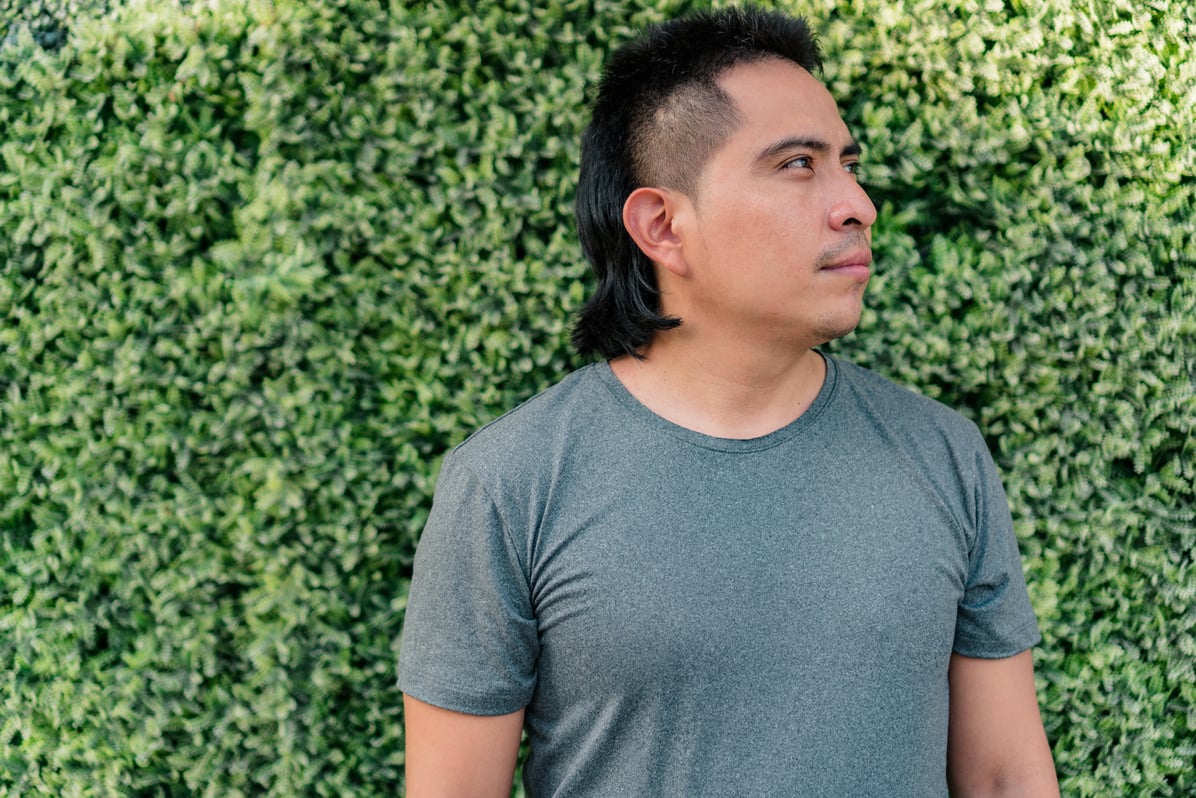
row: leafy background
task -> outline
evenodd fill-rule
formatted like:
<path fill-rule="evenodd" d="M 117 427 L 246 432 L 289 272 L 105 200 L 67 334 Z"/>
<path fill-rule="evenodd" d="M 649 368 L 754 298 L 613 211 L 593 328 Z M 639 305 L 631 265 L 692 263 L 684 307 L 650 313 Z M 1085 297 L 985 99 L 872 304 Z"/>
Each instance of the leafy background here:
<path fill-rule="evenodd" d="M 378 796 L 402 793 L 402 715 L 393 672 L 411 560 L 443 452 L 473 429 L 580 364 L 567 347 L 568 325 L 589 287 L 570 218 L 580 130 L 604 54 L 646 23 L 703 4 L 676 0 L 549 0 L 543 3 L 355 0 L 0 0 L 0 796 Z M 1186 1 L 800 0 L 773 4 L 812 16 L 829 57 L 825 78 L 866 151 L 868 186 L 882 213 L 874 238 L 878 269 L 861 329 L 833 349 L 958 408 L 981 424 L 1005 477 L 1045 643 L 1036 650 L 1041 701 L 1065 795 L 1187 795 L 1196 791 L 1196 436 L 1196 98 L 1195 7 Z"/>

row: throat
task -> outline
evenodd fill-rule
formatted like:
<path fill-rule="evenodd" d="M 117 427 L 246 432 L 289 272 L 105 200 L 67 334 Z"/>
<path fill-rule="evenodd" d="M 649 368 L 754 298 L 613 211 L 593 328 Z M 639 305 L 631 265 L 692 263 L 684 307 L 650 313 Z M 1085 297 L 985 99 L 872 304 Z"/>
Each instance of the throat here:
<path fill-rule="evenodd" d="M 826 378 L 826 364 L 821 354 L 812 350 L 788 368 L 753 374 L 742 368 L 717 368 L 709 362 L 685 363 L 649 354 L 642 360 L 626 357 L 611 360 L 612 372 L 633 397 L 658 416 L 676 425 L 712 437 L 743 440 L 761 437 L 789 425 L 809 409 L 821 390 Z"/>

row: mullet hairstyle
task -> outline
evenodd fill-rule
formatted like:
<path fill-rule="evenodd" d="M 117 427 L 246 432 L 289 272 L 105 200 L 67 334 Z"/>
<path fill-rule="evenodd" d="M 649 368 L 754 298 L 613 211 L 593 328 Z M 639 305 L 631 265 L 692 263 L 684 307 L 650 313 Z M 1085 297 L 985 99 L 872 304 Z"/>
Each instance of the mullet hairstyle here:
<path fill-rule="evenodd" d="M 740 119 L 732 100 L 715 83 L 721 74 L 736 65 L 776 58 L 790 61 L 812 73 L 821 71 L 820 49 L 805 20 L 748 5 L 686 16 L 649 28 L 643 37 L 614 52 L 605 67 L 589 126 L 584 133 L 575 210 L 581 248 L 597 277 L 597 288 L 582 309 L 572 329 L 572 345 L 582 356 L 608 359 L 626 354 L 638 357 L 657 332 L 678 327 L 680 318 L 661 315 L 659 292 L 653 262 L 638 247 L 623 225 L 622 211 L 627 198 L 638 187 L 657 187 L 678 190 L 694 199 L 697 181 L 708 158 L 735 129 Z"/>

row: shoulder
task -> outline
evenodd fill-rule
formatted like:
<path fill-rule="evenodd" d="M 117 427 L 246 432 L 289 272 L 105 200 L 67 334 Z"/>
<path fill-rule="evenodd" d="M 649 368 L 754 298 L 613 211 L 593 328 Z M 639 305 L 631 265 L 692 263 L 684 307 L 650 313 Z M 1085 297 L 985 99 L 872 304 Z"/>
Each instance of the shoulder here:
<path fill-rule="evenodd" d="M 999 474 L 986 441 L 975 423 L 947 405 L 895 383 L 867 369 L 840 361 L 836 393 L 846 403 L 839 406 L 847 432 L 856 446 L 877 461 L 887 456 L 910 479 L 930 488 L 931 494 L 957 521 L 967 540 L 972 541 L 995 522 L 1004 527 L 1008 525 L 1008 510 Z"/>
<path fill-rule="evenodd" d="M 608 402 L 607 391 L 600 372 L 604 364 L 591 364 L 569 374 L 557 383 L 478 429 L 451 451 L 450 457 L 456 464 L 466 466 L 479 474 L 496 471 L 509 471 L 530 460 L 540 459 L 564 441 L 576 438 L 580 430 L 599 423 Z"/>
<path fill-rule="evenodd" d="M 953 448 L 980 449 L 988 450 L 975 423 L 954 409 L 935 399 L 926 396 L 863 367 L 843 360 L 834 359 L 837 373 L 836 388 L 842 399 L 859 408 L 873 425 L 892 430 L 908 437 L 911 443 L 926 445 L 939 441 Z"/>

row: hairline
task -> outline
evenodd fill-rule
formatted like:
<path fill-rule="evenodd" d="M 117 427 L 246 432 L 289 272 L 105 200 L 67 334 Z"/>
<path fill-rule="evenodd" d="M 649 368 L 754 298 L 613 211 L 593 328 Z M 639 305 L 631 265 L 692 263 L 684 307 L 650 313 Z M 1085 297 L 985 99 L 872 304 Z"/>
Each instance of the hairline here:
<path fill-rule="evenodd" d="M 639 125 L 639 131 L 647 131 L 660 124 L 660 117 L 667 112 L 669 104 L 677 98 L 690 93 L 706 106 L 699 111 L 721 114 L 726 124 L 715 131 L 718 138 L 703 149 L 701 162 L 689 168 L 667 167 L 654 169 L 643 169 L 643 149 L 649 148 L 645 140 L 672 139 L 673 156 L 679 158 L 677 129 L 655 128 L 651 136 L 635 136 L 630 144 L 635 182 L 638 187 L 669 189 L 682 192 L 696 203 L 696 193 L 711 158 L 744 123 L 743 113 L 733 96 L 719 83 L 727 74 L 736 68 L 748 65 L 773 62 L 788 64 L 809 73 L 808 69 L 796 60 L 771 52 L 748 52 L 738 54 L 733 60 L 707 75 L 701 75 L 680 84 L 658 101 L 649 118 Z"/>
<path fill-rule="evenodd" d="M 724 100 L 734 124 L 706 154 L 701 164 L 696 167 L 689 187 L 662 185 L 652 187 L 676 190 L 684 194 L 697 209 L 708 165 L 716 153 L 721 150 L 744 122 L 744 116 L 735 99 L 719 82 L 731 71 L 741 66 L 771 62 L 790 64 L 816 78 L 805 66 L 793 60 L 774 53 L 754 53 L 728 64 L 710 76 L 708 82 L 702 78 L 687 85 L 701 84 L 712 86 L 720 98 Z M 765 147 L 753 157 L 753 163 L 759 163 L 788 149 L 809 149 L 828 154 L 835 149 L 829 142 L 808 136 L 795 135 L 783 138 Z M 862 147 L 858 140 L 848 132 L 851 140 L 840 148 L 839 158 L 862 155 Z"/>

